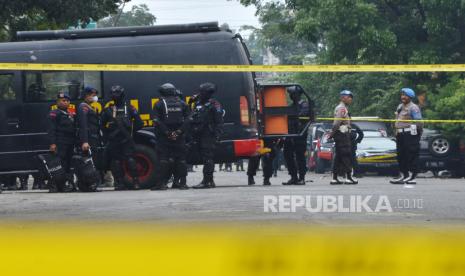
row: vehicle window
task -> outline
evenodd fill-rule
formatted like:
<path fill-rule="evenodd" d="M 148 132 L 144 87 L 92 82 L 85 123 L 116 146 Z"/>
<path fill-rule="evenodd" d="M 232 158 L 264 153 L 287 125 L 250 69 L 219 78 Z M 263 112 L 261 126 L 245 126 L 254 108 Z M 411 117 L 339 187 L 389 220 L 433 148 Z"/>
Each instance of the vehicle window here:
<path fill-rule="evenodd" d="M 96 87 L 100 92 L 102 87 L 101 78 L 101 72 L 28 72 L 26 75 L 26 101 L 31 102 L 51 101 L 56 99 L 57 92 L 68 91 L 72 100 L 79 99 L 80 93 L 84 87 L 89 86 Z"/>
<path fill-rule="evenodd" d="M 387 138 L 366 138 L 368 139 L 363 139 L 361 143 L 358 146 L 358 150 L 371 150 L 390 151 L 395 151 L 396 149 L 396 143 L 393 141 Z"/>
<path fill-rule="evenodd" d="M 16 100 L 16 95 L 13 89 L 13 74 L 2 74 L 4 75 L 0 75 L 0 101 Z"/>

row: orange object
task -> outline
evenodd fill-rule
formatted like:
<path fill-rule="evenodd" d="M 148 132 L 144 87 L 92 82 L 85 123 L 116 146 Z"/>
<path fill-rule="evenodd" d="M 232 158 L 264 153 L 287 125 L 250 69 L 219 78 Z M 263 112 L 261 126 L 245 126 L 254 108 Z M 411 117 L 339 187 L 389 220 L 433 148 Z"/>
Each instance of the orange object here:
<path fill-rule="evenodd" d="M 264 90 L 264 107 L 284 107 L 288 106 L 287 99 L 286 94 L 287 96 L 286 88 L 284 87 L 277 86 L 275 87 L 270 87 Z"/>
<path fill-rule="evenodd" d="M 275 87 L 269 87 L 263 91 L 264 107 L 266 108 L 279 107 L 288 107 L 286 87 L 278 86 Z M 289 133 L 288 128 L 288 115 L 265 115 L 265 135 L 284 135 Z"/>
<path fill-rule="evenodd" d="M 288 128 L 288 116 L 286 115 L 266 115 L 265 118 L 265 134 L 270 135 L 288 134 L 289 133 Z"/>

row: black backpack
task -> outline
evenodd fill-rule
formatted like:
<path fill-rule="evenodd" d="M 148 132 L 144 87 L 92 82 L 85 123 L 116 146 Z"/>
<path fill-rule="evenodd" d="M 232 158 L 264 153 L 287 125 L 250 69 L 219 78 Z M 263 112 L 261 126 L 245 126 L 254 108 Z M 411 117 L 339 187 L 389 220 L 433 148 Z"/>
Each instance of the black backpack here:
<path fill-rule="evenodd" d="M 81 192 L 92 192 L 96 191 L 97 187 L 100 183 L 101 180 L 100 175 L 95 166 L 92 157 L 91 153 L 87 154 L 77 155 L 73 156 L 73 163 L 78 180 L 78 187 Z"/>
<path fill-rule="evenodd" d="M 43 175 L 45 180 L 49 180 L 54 182 L 57 186 L 64 185 L 67 179 L 66 175 L 66 171 L 62 165 L 61 159 L 55 154 L 48 153 L 48 154 L 38 154 L 39 165 L 40 163 L 39 170 L 42 175 Z"/>

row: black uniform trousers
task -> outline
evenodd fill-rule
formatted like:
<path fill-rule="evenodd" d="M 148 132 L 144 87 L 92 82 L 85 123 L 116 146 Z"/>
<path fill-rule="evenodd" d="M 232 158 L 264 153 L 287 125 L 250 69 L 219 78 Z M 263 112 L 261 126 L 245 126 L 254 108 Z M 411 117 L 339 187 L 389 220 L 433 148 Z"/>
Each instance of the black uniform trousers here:
<path fill-rule="evenodd" d="M 57 143 L 57 155 L 60 159 L 62 163 L 62 165 L 68 175 L 71 173 L 71 166 L 72 158 L 74 154 L 74 144 L 71 144 Z"/>
<path fill-rule="evenodd" d="M 290 176 L 296 179 L 298 173 L 300 177 L 304 177 L 307 171 L 306 159 L 305 157 L 306 149 L 307 145 L 305 137 L 297 137 L 293 138 L 287 138 L 284 142 L 284 157 L 288 170 Z"/>
<path fill-rule="evenodd" d="M 265 139 L 264 143 L 264 147 L 272 149 L 271 150 L 271 152 L 267 153 L 262 156 L 255 156 L 250 158 L 249 161 L 247 171 L 247 175 L 250 176 L 255 176 L 257 171 L 259 168 L 260 160 L 262 160 L 263 177 L 266 178 L 271 178 L 273 174 L 273 161 L 276 156 L 276 141 L 268 140 Z"/>
<path fill-rule="evenodd" d="M 411 135 L 410 132 L 404 132 L 402 133 L 398 133 L 396 137 L 397 158 L 400 170 L 404 175 L 407 175 L 409 171 L 416 175 L 417 171 L 418 161 L 419 156 L 420 144 L 420 135 Z"/>
<path fill-rule="evenodd" d="M 160 170 L 161 176 L 162 181 L 166 181 L 173 175 L 177 179 L 187 176 L 187 166 L 186 159 L 187 153 L 185 139 L 182 137 L 178 137 L 177 141 L 173 141 L 166 138 L 163 138 L 158 141 L 157 148 L 157 152 L 159 157 L 160 163 Z"/>
<path fill-rule="evenodd" d="M 210 132 L 205 132 L 198 136 L 193 136 L 192 150 L 191 154 L 197 155 L 201 157 L 203 166 L 203 172 L 204 178 L 208 178 L 205 180 L 213 180 L 213 175 L 215 167 L 214 158 L 214 154 L 216 147 L 216 140 Z"/>
<path fill-rule="evenodd" d="M 336 131 L 334 135 L 335 145 L 335 153 L 333 167 L 333 174 L 341 175 L 346 176 L 347 174 L 352 172 L 353 164 L 352 165 L 353 157 L 353 153 L 350 136 L 350 133 L 341 133 L 340 131 Z"/>
<path fill-rule="evenodd" d="M 107 146 L 107 152 L 108 160 L 110 160 L 112 173 L 118 182 L 124 177 L 124 170 L 123 166 L 124 162 L 127 162 L 128 169 L 131 177 L 138 177 L 137 164 L 134 158 L 135 146 L 134 142 L 132 140 L 122 143 L 115 143 L 109 142 Z"/>

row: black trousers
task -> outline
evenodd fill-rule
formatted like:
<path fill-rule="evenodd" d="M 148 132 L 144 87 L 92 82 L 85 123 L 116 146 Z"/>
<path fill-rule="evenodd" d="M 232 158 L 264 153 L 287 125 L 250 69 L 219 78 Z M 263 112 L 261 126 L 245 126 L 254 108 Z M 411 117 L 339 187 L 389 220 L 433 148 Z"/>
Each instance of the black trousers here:
<path fill-rule="evenodd" d="M 128 141 L 124 143 L 109 143 L 106 150 L 107 156 L 109 161 L 111 165 L 111 170 L 114 177 L 116 181 L 121 181 L 124 177 L 124 171 L 123 164 L 127 162 L 128 169 L 131 177 L 135 178 L 138 177 L 137 164 L 134 157 L 135 151 L 135 145 L 133 141 Z"/>
<path fill-rule="evenodd" d="M 357 157 L 356 151 L 357 153 L 357 147 L 356 143 L 354 146 L 354 141 L 352 141 L 353 145 L 352 143 L 352 166 L 354 171 L 354 175 L 356 173 L 358 173 L 358 167 L 359 169 Z"/>
<path fill-rule="evenodd" d="M 296 138 L 286 138 L 284 145 L 284 157 L 288 170 L 290 176 L 296 179 L 298 173 L 300 177 L 304 177 L 307 171 L 307 168 L 305 155 L 307 146 L 305 137 L 300 137 Z"/>
<path fill-rule="evenodd" d="M 350 134 L 348 133 L 342 133 L 337 130 L 334 136 L 335 144 L 335 153 L 333 165 L 333 174 L 341 175 L 344 176 L 352 172 L 353 166 L 352 161 L 353 163 L 353 152 L 351 143 Z"/>
<path fill-rule="evenodd" d="M 168 181 L 172 174 L 177 179 L 187 176 L 187 165 L 186 160 L 187 152 L 184 139 L 178 138 L 178 141 L 171 141 L 167 139 L 164 139 L 157 144 L 157 152 L 159 157 L 160 163 L 160 178 L 164 181 Z"/>
<path fill-rule="evenodd" d="M 263 175 L 264 178 L 271 178 L 273 174 L 273 160 L 275 159 L 276 155 L 276 143 L 275 141 L 265 140 L 264 142 L 264 146 L 271 149 L 271 152 L 267 153 L 262 156 L 255 156 L 250 158 L 249 161 L 247 171 L 247 175 L 250 176 L 255 176 L 260 164 L 260 160 L 262 161 Z"/>
<path fill-rule="evenodd" d="M 68 175 L 71 173 L 71 165 L 72 159 L 74 152 L 74 144 L 57 144 L 57 155 L 60 159 L 62 163 L 62 165 Z"/>
<path fill-rule="evenodd" d="M 197 155 L 201 157 L 203 166 L 203 175 L 205 180 L 213 180 L 213 175 L 215 167 L 214 158 L 214 154 L 216 147 L 216 141 L 214 137 L 212 137 L 210 133 L 206 133 L 201 135 L 193 137 L 193 143 L 191 143 L 192 148 L 191 149 L 191 154 Z"/>
<path fill-rule="evenodd" d="M 419 156 L 420 145 L 420 141 L 421 135 L 412 135 L 408 132 L 405 132 L 397 134 L 396 138 L 397 154 L 397 158 L 400 170 L 404 174 L 408 174 L 408 172 L 412 172 L 413 174 L 417 173 L 418 160 Z"/>

